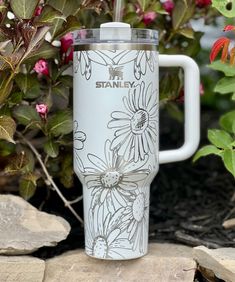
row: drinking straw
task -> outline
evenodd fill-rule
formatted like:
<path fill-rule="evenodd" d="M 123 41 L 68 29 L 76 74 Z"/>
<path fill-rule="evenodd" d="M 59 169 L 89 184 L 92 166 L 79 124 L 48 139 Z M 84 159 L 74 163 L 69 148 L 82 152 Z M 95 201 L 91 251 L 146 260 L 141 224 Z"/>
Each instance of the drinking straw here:
<path fill-rule="evenodd" d="M 122 12 L 123 4 L 123 0 L 116 0 L 114 6 L 114 21 L 117 22 L 121 22 L 122 20 Z"/>

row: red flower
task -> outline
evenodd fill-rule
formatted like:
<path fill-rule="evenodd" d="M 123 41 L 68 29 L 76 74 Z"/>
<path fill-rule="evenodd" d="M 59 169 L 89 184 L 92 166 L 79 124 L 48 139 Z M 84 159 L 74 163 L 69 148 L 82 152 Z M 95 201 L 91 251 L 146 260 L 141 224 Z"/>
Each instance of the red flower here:
<path fill-rule="evenodd" d="M 146 25 L 150 24 L 151 23 L 156 19 L 157 15 L 155 12 L 146 12 L 143 16 L 143 21 L 145 24 Z"/>
<path fill-rule="evenodd" d="M 228 57 L 229 53 L 229 49 L 230 39 L 226 38 L 227 37 L 222 37 L 217 40 L 212 47 L 210 55 L 210 62 L 213 62 L 221 50 L 222 50 L 222 54 L 221 59 L 224 63 Z"/>
<path fill-rule="evenodd" d="M 35 107 L 38 114 L 39 114 L 42 119 L 46 119 L 47 117 L 48 110 L 48 106 L 45 104 L 36 104 L 36 107 Z"/>
<path fill-rule="evenodd" d="M 42 75 L 49 76 L 49 72 L 48 63 L 45 59 L 40 59 L 35 65 L 33 69 L 36 70 L 34 71 L 40 75 Z"/>
<path fill-rule="evenodd" d="M 200 8 L 206 7 L 210 5 L 211 5 L 212 1 L 211 3 L 211 0 L 196 0 L 196 5 Z"/>
<path fill-rule="evenodd" d="M 173 9 L 174 9 L 174 4 L 172 0 L 167 0 L 167 1 L 163 3 L 163 6 L 164 10 L 170 14 L 171 14 Z"/>
<path fill-rule="evenodd" d="M 61 45 L 61 53 L 64 58 L 66 64 L 73 60 L 73 53 L 74 49 L 72 45 L 73 45 L 73 36 L 71 32 L 69 33 L 68 33 L 63 37 L 60 39 Z"/>

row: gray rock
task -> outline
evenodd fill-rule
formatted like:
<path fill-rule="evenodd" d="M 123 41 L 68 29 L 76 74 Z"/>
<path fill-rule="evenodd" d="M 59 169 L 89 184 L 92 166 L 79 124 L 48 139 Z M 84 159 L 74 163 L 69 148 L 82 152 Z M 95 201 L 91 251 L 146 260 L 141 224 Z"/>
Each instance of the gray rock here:
<path fill-rule="evenodd" d="M 144 257 L 138 259 L 126 261 L 108 261 L 95 259 L 85 255 L 84 250 L 77 250 L 69 252 L 55 258 L 50 259 L 46 261 L 46 267 L 44 279 L 44 282 L 62 282 L 66 281 L 73 282 L 85 281 L 120 282 L 145 281 L 152 282 L 193 282 L 196 269 L 196 264 L 192 257 L 192 248 L 177 245 L 165 244 L 150 244 L 149 249 L 149 254 Z"/>
<path fill-rule="evenodd" d="M 38 211 L 38 210 L 20 197 L 11 195 L 0 195 L 0 254 L 14 255 L 31 253 L 41 247 L 46 246 L 54 246 L 59 242 L 66 238 L 70 231 L 70 225 L 63 218 Z"/>
<path fill-rule="evenodd" d="M 0 256 L 0 282 L 42 282 L 43 280 L 45 268 L 45 262 L 42 260 L 37 258 L 25 256 Z"/>
<path fill-rule="evenodd" d="M 212 250 L 209 249 L 203 246 L 198 247 L 194 248 L 193 253 L 195 259 L 201 267 L 211 270 L 215 275 L 217 277 L 227 282 L 234 282 L 235 280 L 235 248 L 223 248 Z"/>

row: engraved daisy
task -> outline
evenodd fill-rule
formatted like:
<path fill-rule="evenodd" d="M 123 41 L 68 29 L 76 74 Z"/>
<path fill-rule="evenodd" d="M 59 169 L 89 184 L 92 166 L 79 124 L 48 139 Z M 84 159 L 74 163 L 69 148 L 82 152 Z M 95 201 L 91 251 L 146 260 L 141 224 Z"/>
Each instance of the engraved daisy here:
<path fill-rule="evenodd" d="M 157 53 L 154 51 L 146 51 L 140 50 L 142 51 L 138 51 L 136 59 L 134 61 L 134 74 L 137 80 L 138 80 L 142 77 L 141 76 L 146 74 L 148 67 L 152 73 L 155 69 L 157 65 Z"/>
<path fill-rule="evenodd" d="M 123 250 L 125 254 L 132 249 L 130 242 L 126 239 L 121 237 L 122 231 L 119 225 L 122 215 L 124 208 L 117 210 L 113 216 L 109 213 L 105 212 L 103 206 L 96 206 L 93 212 L 90 210 L 89 212 L 85 230 L 86 230 L 86 250 L 89 255 L 92 256 L 103 259 L 122 259 L 126 257 L 122 254 Z"/>
<path fill-rule="evenodd" d="M 84 167 L 82 162 L 79 156 L 79 151 L 83 149 L 85 140 L 86 140 L 86 134 L 78 129 L 78 123 L 75 119 L 74 124 L 74 150 L 75 164 L 78 169 L 82 172 L 84 172 Z"/>
<path fill-rule="evenodd" d="M 152 89 L 154 88 L 151 82 L 145 90 L 145 83 L 144 82 L 129 91 L 129 96 L 122 99 L 126 110 L 125 112 L 119 111 L 115 111 L 111 114 L 112 120 L 108 124 L 108 128 L 112 129 L 116 129 L 115 133 L 115 137 L 110 148 L 113 150 L 117 150 L 119 155 L 121 155 L 126 160 L 134 158 L 135 163 L 140 159 L 143 160 L 148 152 L 154 153 L 157 147 L 158 118 L 157 109 L 157 91 Z"/>
<path fill-rule="evenodd" d="M 142 253 L 147 249 L 148 239 L 148 226 L 149 204 L 149 198 L 147 194 L 147 193 L 142 192 L 138 191 L 138 192 L 133 199 L 129 202 L 128 202 L 127 206 L 124 211 L 123 214 L 122 223 L 127 224 L 126 229 L 127 227 L 127 232 L 129 233 L 128 238 L 132 243 L 133 241 L 133 250 L 138 250 Z"/>
<path fill-rule="evenodd" d="M 130 161 L 125 161 L 124 159 L 117 155 L 117 153 L 110 148 L 111 144 L 110 140 L 105 141 L 104 156 L 105 156 L 104 160 L 93 154 L 88 154 L 88 159 L 93 165 L 93 167 L 87 168 L 85 170 L 85 182 L 88 188 L 92 190 L 91 194 L 92 196 L 92 204 L 93 208 L 95 205 L 104 203 L 106 201 L 109 211 L 114 212 L 118 207 L 122 206 L 126 206 L 126 202 L 128 201 L 131 196 L 133 191 L 138 188 L 138 183 L 146 178 L 149 174 L 149 170 L 144 168 L 145 164 L 147 163 L 148 159 L 147 157 L 143 160 L 137 163 Z"/>

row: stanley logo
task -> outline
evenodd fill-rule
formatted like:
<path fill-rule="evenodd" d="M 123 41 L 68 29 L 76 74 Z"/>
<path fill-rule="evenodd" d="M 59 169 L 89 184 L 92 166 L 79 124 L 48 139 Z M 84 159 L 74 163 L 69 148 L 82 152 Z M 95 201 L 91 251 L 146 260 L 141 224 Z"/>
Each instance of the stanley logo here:
<path fill-rule="evenodd" d="M 117 67 L 115 67 L 109 66 L 109 76 L 110 74 L 109 80 L 115 80 L 116 77 L 117 79 L 118 80 L 123 80 L 123 70 L 122 72 L 123 66 Z"/>
<path fill-rule="evenodd" d="M 96 88 L 133 88 L 135 83 L 136 82 L 124 81 L 123 82 L 124 77 L 123 76 L 123 66 L 120 66 L 114 67 L 110 65 L 108 70 L 109 74 L 109 80 L 111 81 L 97 81 L 96 84 Z"/>

